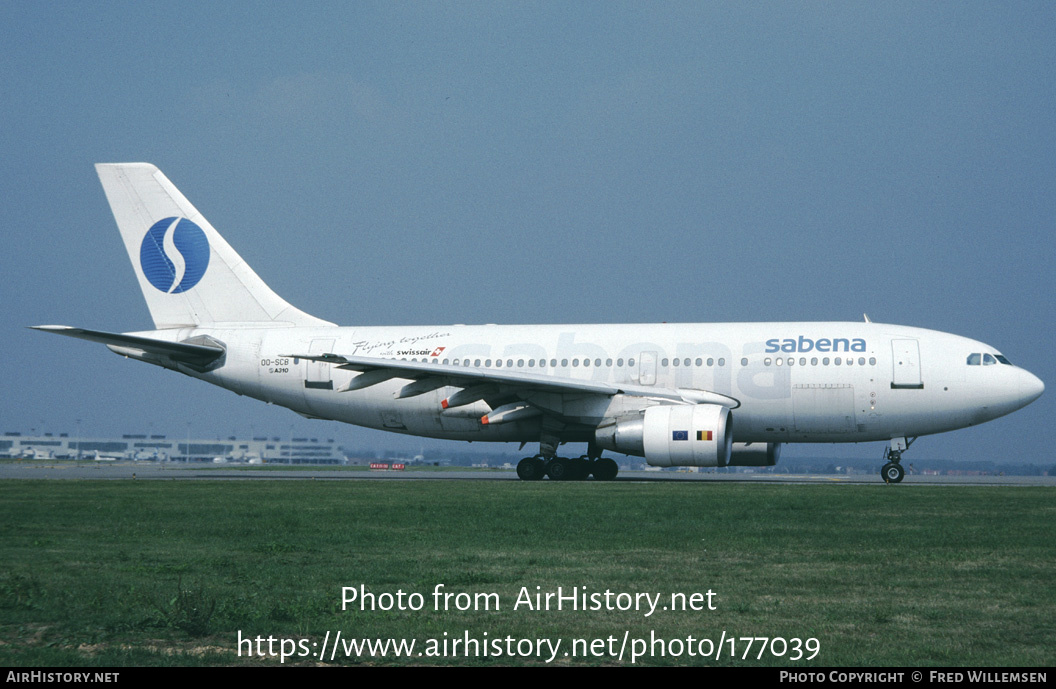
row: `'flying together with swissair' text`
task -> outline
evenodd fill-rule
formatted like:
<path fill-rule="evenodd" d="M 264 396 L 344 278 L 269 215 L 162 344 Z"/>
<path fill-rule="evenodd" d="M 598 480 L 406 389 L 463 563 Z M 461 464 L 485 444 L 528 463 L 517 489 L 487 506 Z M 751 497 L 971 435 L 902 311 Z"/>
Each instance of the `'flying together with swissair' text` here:
<path fill-rule="evenodd" d="M 119 334 L 62 326 L 36 326 L 42 330 L 102 343 L 118 354 L 168 368 L 244 395 L 289 408 L 301 415 L 414 435 L 457 440 L 538 443 L 539 454 L 522 459 L 517 470 L 522 480 L 615 479 L 618 466 L 602 450 L 644 457 L 653 466 L 775 465 L 782 443 L 888 442 L 882 476 L 889 483 L 903 480 L 902 454 L 916 437 L 977 425 L 1021 408 L 1042 395 L 1044 383 L 983 342 L 932 330 L 867 322 L 830 322 L 580 325 L 470 325 L 343 328 L 300 311 L 273 292 L 162 173 L 149 163 L 97 164 L 98 173 L 154 321 L 154 330 Z M 572 459 L 557 456 L 564 443 L 585 443 L 586 454 Z"/>

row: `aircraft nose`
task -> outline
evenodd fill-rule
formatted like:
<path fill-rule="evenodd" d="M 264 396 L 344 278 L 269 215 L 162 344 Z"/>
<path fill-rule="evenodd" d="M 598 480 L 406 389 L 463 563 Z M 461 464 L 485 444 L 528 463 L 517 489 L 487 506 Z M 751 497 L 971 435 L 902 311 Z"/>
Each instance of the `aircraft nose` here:
<path fill-rule="evenodd" d="M 1039 398 L 1046 388 L 1042 380 L 1032 373 L 1025 371 L 1024 381 L 1021 385 L 1022 399 L 1024 406 Z"/>

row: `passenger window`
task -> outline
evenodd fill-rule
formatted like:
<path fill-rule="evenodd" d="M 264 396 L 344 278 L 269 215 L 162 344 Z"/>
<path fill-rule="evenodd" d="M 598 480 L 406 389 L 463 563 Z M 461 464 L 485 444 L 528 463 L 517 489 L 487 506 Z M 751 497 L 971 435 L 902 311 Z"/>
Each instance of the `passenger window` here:
<path fill-rule="evenodd" d="M 481 360 L 477 359 L 475 360 L 474 361 L 474 366 L 476 367 L 480 367 L 481 363 Z"/>
<path fill-rule="evenodd" d="M 771 364 L 771 359 L 769 358 L 765 358 L 764 361 L 764 365 L 766 366 L 770 366 Z"/>
<path fill-rule="evenodd" d="M 721 367 L 725 365 L 725 360 L 724 358 L 720 358 L 719 360 L 718 358 L 718 365 Z"/>
<path fill-rule="evenodd" d="M 741 363 L 742 366 L 748 366 L 748 359 L 746 358 L 742 358 Z M 711 361 L 709 358 L 709 366 L 711 365 Z"/>
<path fill-rule="evenodd" d="M 701 367 L 703 365 L 703 361 L 700 357 L 695 360 L 695 364 L 697 367 Z"/>
<path fill-rule="evenodd" d="M 605 362 L 606 367 L 612 367 L 613 363 L 613 360 L 611 359 L 606 359 L 606 364 Z"/>
<path fill-rule="evenodd" d="M 517 365 L 519 368 L 524 367 L 524 361 L 525 360 L 521 359 L 517 361 Z"/>
<path fill-rule="evenodd" d="M 622 358 L 618 358 L 620 359 L 617 359 L 616 363 L 618 367 L 623 367 L 624 363 L 623 359 Z"/>
<path fill-rule="evenodd" d="M 712 358 L 708 358 L 707 361 L 707 366 L 711 368 L 714 364 L 714 359 Z M 747 365 L 747 359 L 742 359 L 742 365 Z"/>
<path fill-rule="evenodd" d="M 968 356 L 967 361 L 967 365 L 980 365 L 981 361 L 981 355 L 978 353 L 973 353 Z"/>
<path fill-rule="evenodd" d="M 595 360 L 594 364 L 596 367 L 600 367 L 601 365 L 601 360 L 600 358 Z"/>
<path fill-rule="evenodd" d="M 630 367 L 634 367 L 635 363 L 635 360 L 632 358 L 631 357 L 628 361 L 628 366 Z"/>
<path fill-rule="evenodd" d="M 672 360 L 672 365 L 675 367 L 679 366 L 680 361 L 676 358 Z M 666 359 L 665 361 L 665 366 L 666 364 Z"/>

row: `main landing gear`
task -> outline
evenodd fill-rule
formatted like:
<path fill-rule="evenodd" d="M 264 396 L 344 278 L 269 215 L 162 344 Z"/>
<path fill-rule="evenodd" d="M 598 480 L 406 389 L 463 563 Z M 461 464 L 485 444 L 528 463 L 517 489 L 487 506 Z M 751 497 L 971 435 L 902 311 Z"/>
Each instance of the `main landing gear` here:
<path fill-rule="evenodd" d="M 886 461 L 880 472 L 883 479 L 886 483 L 899 483 L 904 479 L 905 471 L 901 464 L 902 453 L 914 442 L 916 438 L 907 439 L 903 437 L 893 438 L 890 442 L 890 446 L 886 448 L 884 458 Z"/>
<path fill-rule="evenodd" d="M 546 476 L 555 481 L 562 481 L 585 480 L 591 476 L 600 481 L 609 481 L 616 478 L 618 471 L 618 467 L 615 461 L 609 458 L 600 457 L 592 459 L 585 455 L 578 458 L 553 457 L 548 459 L 539 454 L 533 457 L 527 457 L 518 462 L 517 473 L 519 478 L 526 481 L 539 480 Z"/>

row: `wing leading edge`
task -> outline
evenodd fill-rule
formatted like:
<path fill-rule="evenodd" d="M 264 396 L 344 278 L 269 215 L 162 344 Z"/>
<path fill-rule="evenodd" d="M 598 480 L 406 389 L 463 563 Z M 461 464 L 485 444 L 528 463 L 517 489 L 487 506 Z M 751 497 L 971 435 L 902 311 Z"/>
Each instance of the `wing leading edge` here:
<path fill-rule="evenodd" d="M 411 381 L 394 394 L 397 399 L 419 395 L 447 386 L 462 388 L 444 400 L 443 408 L 451 409 L 485 399 L 496 410 L 512 399 L 532 401 L 548 394 L 613 397 L 620 395 L 653 399 L 669 404 L 716 404 L 734 409 L 740 406 L 739 400 L 716 392 L 684 388 L 672 389 L 635 385 L 620 385 L 599 381 L 583 380 L 525 371 L 495 369 L 325 353 L 321 354 L 289 354 L 284 356 L 331 364 L 340 369 L 360 372 L 337 391 L 342 392 L 367 388 L 392 379 L 403 379 Z"/>

